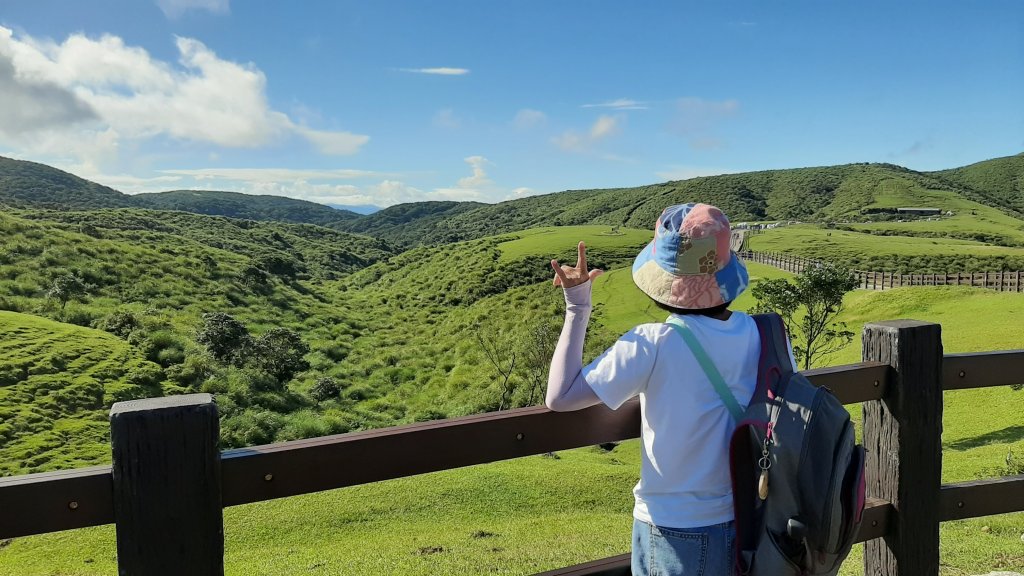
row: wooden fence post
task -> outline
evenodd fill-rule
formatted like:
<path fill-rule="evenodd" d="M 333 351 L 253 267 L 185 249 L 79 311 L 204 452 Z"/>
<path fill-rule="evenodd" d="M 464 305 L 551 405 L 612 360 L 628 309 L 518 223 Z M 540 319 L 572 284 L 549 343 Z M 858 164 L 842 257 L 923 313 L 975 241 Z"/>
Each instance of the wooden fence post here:
<path fill-rule="evenodd" d="M 193 576 L 223 576 L 224 549 L 218 414 L 210 394 L 192 394 L 115 403 L 110 412 L 114 516 L 116 527 L 118 576 L 168 576 L 186 574 Z"/>
<path fill-rule="evenodd" d="M 867 496 L 889 500 L 897 511 L 885 537 L 866 542 L 864 554 L 865 574 L 875 576 L 937 576 L 939 567 L 939 499 L 941 479 L 942 373 L 943 354 L 940 325 L 909 320 L 898 320 L 865 325 L 863 333 L 863 360 L 888 363 L 896 375 L 883 399 L 864 403 L 864 444 L 867 450 Z"/>

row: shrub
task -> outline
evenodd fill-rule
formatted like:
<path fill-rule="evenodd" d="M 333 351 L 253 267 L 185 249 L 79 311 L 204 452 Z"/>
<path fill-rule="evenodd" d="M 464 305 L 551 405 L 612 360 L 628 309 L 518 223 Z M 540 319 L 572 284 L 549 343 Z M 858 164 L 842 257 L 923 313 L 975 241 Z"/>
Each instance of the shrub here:
<path fill-rule="evenodd" d="M 105 317 L 100 321 L 97 327 L 102 330 L 106 331 L 127 340 L 131 333 L 142 326 L 137 316 L 132 312 L 128 310 L 118 310 Z"/>

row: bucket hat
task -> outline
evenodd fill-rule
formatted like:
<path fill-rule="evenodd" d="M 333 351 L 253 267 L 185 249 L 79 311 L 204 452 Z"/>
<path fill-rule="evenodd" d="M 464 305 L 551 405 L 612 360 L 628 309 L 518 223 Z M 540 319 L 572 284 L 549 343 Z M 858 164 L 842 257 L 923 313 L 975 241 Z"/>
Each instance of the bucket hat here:
<path fill-rule="evenodd" d="M 690 203 L 666 207 L 656 222 L 654 238 L 635 259 L 631 274 L 635 284 L 651 298 L 663 304 L 682 309 L 698 309 L 711 308 L 735 300 L 749 285 L 749 277 L 746 267 L 736 253 L 730 249 L 730 222 L 721 210 L 708 204 Z"/>

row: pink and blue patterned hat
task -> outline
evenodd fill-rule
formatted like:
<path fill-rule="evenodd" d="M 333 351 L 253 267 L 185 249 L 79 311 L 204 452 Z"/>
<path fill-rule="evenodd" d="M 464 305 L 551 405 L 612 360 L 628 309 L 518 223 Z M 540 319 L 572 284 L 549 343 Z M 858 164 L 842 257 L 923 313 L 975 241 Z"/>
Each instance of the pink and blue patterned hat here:
<path fill-rule="evenodd" d="M 730 225 L 726 216 L 716 207 L 698 202 L 667 207 L 657 220 L 654 238 L 636 258 L 632 270 L 633 280 L 638 287 L 654 300 L 673 307 L 685 309 L 699 309 L 710 308 L 734 301 L 749 285 L 747 268 L 730 247 Z"/>

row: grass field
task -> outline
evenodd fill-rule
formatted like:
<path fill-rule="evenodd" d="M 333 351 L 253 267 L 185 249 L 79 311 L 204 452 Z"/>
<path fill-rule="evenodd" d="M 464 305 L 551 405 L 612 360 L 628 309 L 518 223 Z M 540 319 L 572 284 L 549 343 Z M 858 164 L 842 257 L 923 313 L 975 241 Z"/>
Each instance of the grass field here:
<path fill-rule="evenodd" d="M 0 311 L 0 356 L 5 360 L 0 370 L 0 448 L 0 475 L 23 474 L 26 470 L 42 467 L 50 469 L 71 468 L 84 459 L 109 459 L 109 439 L 106 407 L 116 401 L 159 395 L 159 388 L 153 379 L 160 367 L 147 361 L 124 341 L 105 332 L 53 321 L 31 315 Z"/>
<path fill-rule="evenodd" d="M 976 257 L 1009 256 L 1024 257 L 1024 248 L 1020 248 L 991 245 L 980 242 L 951 238 L 902 237 L 883 236 L 840 230 L 830 230 L 809 225 L 796 225 L 788 227 L 772 229 L 749 237 L 750 248 L 755 252 L 770 251 L 793 253 L 803 253 L 812 252 L 822 259 L 844 259 L 854 255 L 868 254 L 918 256 L 959 256 L 967 254 Z M 899 223 L 901 227 L 915 223 Z"/>
<path fill-rule="evenodd" d="M 639 472 L 639 443 L 629 440 L 610 452 L 588 448 L 558 453 L 559 459 L 539 456 L 226 509 L 226 573 L 240 576 L 306 574 L 528 574 L 629 551 L 631 489 Z M 909 288 L 883 292 L 857 291 L 848 297 L 845 319 L 858 335 L 864 321 L 905 318 L 942 322 L 947 352 L 1024 348 L 1019 315 L 1024 314 L 1024 296 L 964 288 Z M 945 393 L 943 481 L 972 480 L 1000 465 L 1009 449 L 1024 455 L 1024 393 L 1002 388 Z M 109 526 L 0 542 L 0 576 L 89 576 L 116 573 L 114 531 Z M 1024 513 L 942 524 L 942 575 L 958 576 L 1024 568 Z M 619 333 L 636 324 L 665 318 L 633 285 L 626 269 L 615 269 L 596 281 L 594 322 L 607 332 Z M 504 257 L 533 257 L 548 253 L 570 253 L 580 234 L 576 229 L 523 235 L 500 246 Z M 47 321 L 33 329 L 93 348 L 117 351 L 120 340 L 99 332 Z M 550 286 L 524 287 L 508 296 L 507 304 L 526 307 L 535 295 L 554 290 Z M 624 245 L 600 246 L 602 227 L 595 227 L 594 236 L 582 235 L 597 255 Z M 830 360 L 835 364 L 860 359 L 859 341 Z M 785 274 L 773 268 L 750 264 L 753 278 L 777 277 Z M 34 317 L 0 316 L 0 331 L 4 325 L 31 325 Z M 859 574 L 859 545 L 841 574 Z M 753 304 L 748 295 L 736 302 L 739 309 Z M 1 343 L 13 336 L 3 331 Z M 633 242 L 628 235 L 614 241 Z"/>

